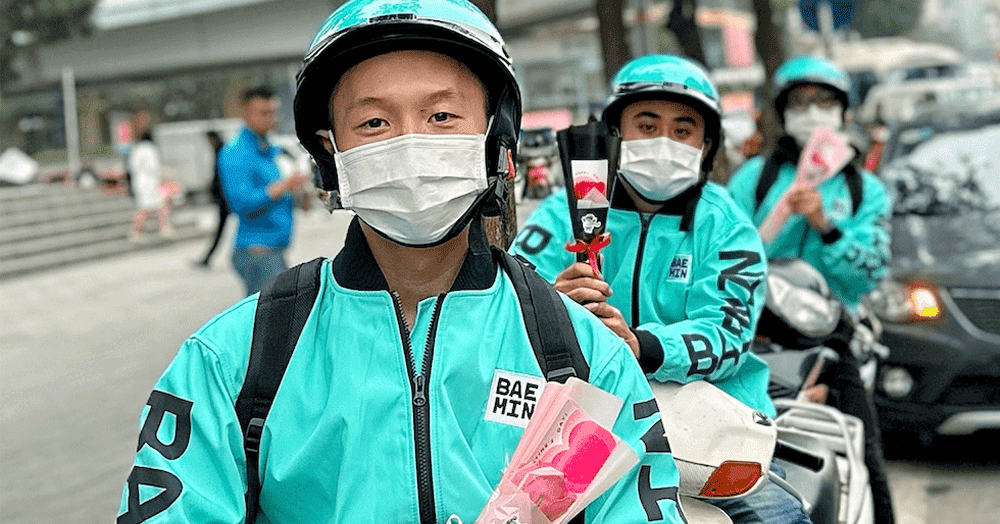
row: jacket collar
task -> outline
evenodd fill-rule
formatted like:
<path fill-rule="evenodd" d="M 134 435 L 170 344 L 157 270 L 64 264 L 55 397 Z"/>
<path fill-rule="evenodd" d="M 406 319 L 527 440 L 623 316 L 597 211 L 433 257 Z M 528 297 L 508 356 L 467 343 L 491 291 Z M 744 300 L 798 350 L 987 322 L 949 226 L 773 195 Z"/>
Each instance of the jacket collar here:
<path fill-rule="evenodd" d="M 706 181 L 703 180 L 665 202 L 659 211 L 654 214 L 660 215 L 677 216 L 682 217 L 680 229 L 689 232 L 694 218 L 695 209 L 700 198 Z M 612 208 L 626 211 L 639 212 L 630 196 L 624 188 L 620 186 L 615 189 L 611 203 Z"/>
<path fill-rule="evenodd" d="M 271 146 L 266 137 L 258 135 L 245 125 L 242 132 L 242 139 L 246 141 L 248 144 L 252 144 L 257 153 L 263 156 L 270 156 L 271 152 Z"/>
<path fill-rule="evenodd" d="M 348 289 L 360 291 L 389 291 L 388 284 L 372 253 L 361 229 L 359 217 L 355 216 L 348 229 L 343 250 L 333 260 L 333 274 L 338 284 Z M 483 290 L 493 285 L 496 277 L 497 265 L 491 255 L 488 243 L 479 218 L 473 219 L 469 232 L 469 248 L 450 291 Z"/>

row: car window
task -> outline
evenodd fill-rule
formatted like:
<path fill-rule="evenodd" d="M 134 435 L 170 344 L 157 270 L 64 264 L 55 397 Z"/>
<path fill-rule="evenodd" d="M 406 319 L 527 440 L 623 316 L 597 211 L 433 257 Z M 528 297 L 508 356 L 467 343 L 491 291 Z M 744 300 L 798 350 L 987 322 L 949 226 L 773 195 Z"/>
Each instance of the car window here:
<path fill-rule="evenodd" d="M 892 159 L 880 173 L 893 195 L 895 214 L 941 215 L 963 213 L 984 213 L 1000 209 L 1000 146 L 1000 123 L 992 122 L 975 127 L 940 129 L 930 125 L 905 128 L 900 131 Z"/>

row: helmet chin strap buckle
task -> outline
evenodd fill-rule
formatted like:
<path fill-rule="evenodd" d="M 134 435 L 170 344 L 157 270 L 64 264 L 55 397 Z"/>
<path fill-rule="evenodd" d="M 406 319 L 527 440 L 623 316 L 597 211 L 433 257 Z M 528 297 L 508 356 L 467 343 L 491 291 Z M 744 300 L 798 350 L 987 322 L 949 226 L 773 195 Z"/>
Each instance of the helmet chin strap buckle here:
<path fill-rule="evenodd" d="M 320 190 L 320 197 L 324 204 L 327 210 L 331 213 L 336 210 L 344 209 L 340 198 L 338 190 L 326 191 Z"/>

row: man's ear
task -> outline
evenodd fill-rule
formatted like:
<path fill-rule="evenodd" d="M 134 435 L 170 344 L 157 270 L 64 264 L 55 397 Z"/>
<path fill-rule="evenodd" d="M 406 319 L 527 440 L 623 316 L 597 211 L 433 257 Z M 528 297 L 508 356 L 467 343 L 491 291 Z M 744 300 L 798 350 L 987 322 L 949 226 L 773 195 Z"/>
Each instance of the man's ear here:
<path fill-rule="evenodd" d="M 319 130 L 315 132 L 320 138 L 321 145 L 331 154 L 335 153 L 329 130 Z"/>
<path fill-rule="evenodd" d="M 704 138 L 704 146 L 702 150 L 702 159 L 704 160 L 713 146 L 713 140 L 710 138 Z"/>

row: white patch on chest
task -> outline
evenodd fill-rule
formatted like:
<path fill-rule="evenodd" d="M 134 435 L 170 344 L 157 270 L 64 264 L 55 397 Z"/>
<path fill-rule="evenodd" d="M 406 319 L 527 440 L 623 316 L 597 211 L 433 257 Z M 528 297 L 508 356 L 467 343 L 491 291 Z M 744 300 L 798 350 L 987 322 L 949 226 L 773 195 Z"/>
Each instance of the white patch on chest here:
<path fill-rule="evenodd" d="M 485 412 L 484 420 L 525 428 L 534 411 L 545 385 L 545 378 L 511 372 L 497 369 L 495 371 Z"/>

